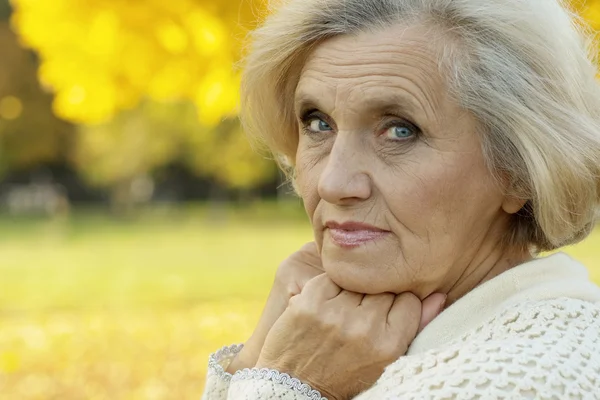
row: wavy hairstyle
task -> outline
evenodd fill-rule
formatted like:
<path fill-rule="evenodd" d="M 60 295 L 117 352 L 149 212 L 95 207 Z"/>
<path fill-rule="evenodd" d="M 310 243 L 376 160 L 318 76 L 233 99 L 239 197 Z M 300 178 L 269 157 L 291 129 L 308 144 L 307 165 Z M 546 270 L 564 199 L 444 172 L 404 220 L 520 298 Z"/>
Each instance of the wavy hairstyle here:
<path fill-rule="evenodd" d="M 314 48 L 329 38 L 368 31 L 375 32 L 395 24 L 431 26 L 432 40 L 439 42 L 439 66 L 454 100 L 475 117 L 480 126 L 483 153 L 489 169 L 498 180 L 509 181 L 507 194 L 526 200 L 525 206 L 514 217 L 507 241 L 511 245 L 529 248 L 534 251 L 547 251 L 578 242 L 587 236 L 595 226 L 600 200 L 600 86 L 596 79 L 597 69 L 593 56 L 593 43 L 582 22 L 559 0 L 284 0 L 275 5 L 261 27 L 251 33 L 251 46 L 243 72 L 241 118 L 248 135 L 265 143 L 292 175 L 298 140 L 298 129 L 293 106 L 294 94 L 305 60 Z"/>

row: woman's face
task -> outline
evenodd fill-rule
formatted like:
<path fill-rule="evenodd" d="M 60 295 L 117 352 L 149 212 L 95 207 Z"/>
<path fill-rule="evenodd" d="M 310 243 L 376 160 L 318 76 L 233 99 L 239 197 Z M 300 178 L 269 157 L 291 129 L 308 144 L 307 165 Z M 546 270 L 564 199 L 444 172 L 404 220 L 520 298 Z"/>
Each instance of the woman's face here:
<path fill-rule="evenodd" d="M 506 200 L 485 165 L 475 120 L 449 98 L 444 80 L 438 70 L 437 54 L 424 28 L 391 27 L 385 31 L 333 38 L 317 47 L 305 64 L 294 97 L 300 137 L 296 158 L 297 185 L 312 223 L 324 266 L 329 276 L 344 289 L 364 293 L 400 292 L 411 291 L 422 298 L 436 291 L 448 292 L 462 279 L 471 264 L 483 261 L 485 252 L 498 245 L 508 227 L 509 213 L 516 212 L 519 207 Z"/>

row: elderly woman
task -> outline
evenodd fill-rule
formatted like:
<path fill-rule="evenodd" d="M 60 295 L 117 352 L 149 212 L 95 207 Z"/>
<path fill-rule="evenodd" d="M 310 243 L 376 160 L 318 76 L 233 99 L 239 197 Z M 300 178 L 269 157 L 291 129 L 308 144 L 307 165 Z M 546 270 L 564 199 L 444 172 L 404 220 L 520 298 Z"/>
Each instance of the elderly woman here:
<path fill-rule="evenodd" d="M 583 240 L 593 228 L 600 199 L 600 89 L 580 23 L 556 0 L 285 0 L 255 33 L 243 83 L 243 118 L 249 132 L 263 139 L 288 168 L 314 229 L 315 244 L 309 244 L 281 264 L 259 325 L 244 346 L 226 347 L 211 356 L 204 400 L 307 399 L 600 399 L 600 289 L 589 281 L 585 267 L 561 252 L 542 258 L 538 254 Z"/>

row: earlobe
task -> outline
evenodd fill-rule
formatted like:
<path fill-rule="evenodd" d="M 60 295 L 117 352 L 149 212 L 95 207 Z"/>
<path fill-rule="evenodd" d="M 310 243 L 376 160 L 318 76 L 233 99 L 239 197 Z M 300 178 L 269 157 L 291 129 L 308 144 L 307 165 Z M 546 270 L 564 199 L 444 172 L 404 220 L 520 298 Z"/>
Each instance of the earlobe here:
<path fill-rule="evenodd" d="M 512 215 L 518 212 L 524 207 L 528 200 L 519 198 L 512 196 L 506 196 L 502 204 L 502 209 L 507 213 Z"/>
<path fill-rule="evenodd" d="M 524 186 L 519 180 L 513 179 L 507 173 L 500 175 L 503 183 L 504 194 L 504 198 L 502 203 L 502 207 L 503 211 L 510 215 L 516 214 L 527 204 L 528 200 L 522 196 L 518 196 L 518 193 L 524 193 L 523 188 Z"/>

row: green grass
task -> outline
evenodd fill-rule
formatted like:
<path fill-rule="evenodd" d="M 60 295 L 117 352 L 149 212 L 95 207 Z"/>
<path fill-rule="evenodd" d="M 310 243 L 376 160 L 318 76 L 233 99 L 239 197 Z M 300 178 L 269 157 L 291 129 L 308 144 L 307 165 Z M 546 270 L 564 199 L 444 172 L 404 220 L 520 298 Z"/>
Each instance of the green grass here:
<path fill-rule="evenodd" d="M 147 210 L 134 218 L 116 219 L 95 211 L 76 213 L 69 218 L 52 220 L 0 217 L 0 398 L 20 400 L 121 399 L 199 399 L 208 354 L 224 344 L 243 341 L 250 334 L 259 315 L 277 266 L 282 260 L 311 238 L 311 228 L 298 205 L 266 203 L 247 208 L 182 207 Z M 588 266 L 595 280 L 600 282 L 600 229 L 588 239 L 567 251 Z"/>
<path fill-rule="evenodd" d="M 5 223 L 0 235 L 0 244 L 2 288 L 0 292 L 0 310 L 19 311 L 66 308 L 155 306 L 166 307 L 177 307 L 202 301 L 234 298 L 255 299 L 266 295 L 274 271 L 279 262 L 311 237 L 311 231 L 304 217 L 296 211 L 290 212 L 271 204 L 274 209 L 269 211 L 262 207 L 254 208 L 255 212 L 230 210 L 195 210 L 152 212 L 128 221 L 111 219 L 101 214 L 86 214 L 62 221 L 27 221 L 19 226 L 13 221 L 12 225 L 17 233 L 9 234 L 11 223 Z"/>

